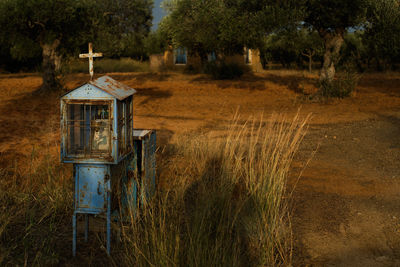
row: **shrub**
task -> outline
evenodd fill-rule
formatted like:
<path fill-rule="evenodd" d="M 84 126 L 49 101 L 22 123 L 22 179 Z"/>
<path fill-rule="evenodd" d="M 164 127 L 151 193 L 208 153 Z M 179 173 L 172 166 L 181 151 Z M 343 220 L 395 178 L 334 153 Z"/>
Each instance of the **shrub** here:
<path fill-rule="evenodd" d="M 113 59 L 105 58 L 100 59 L 96 59 L 94 65 L 94 73 L 101 73 L 124 72 L 144 72 L 149 71 L 150 67 L 148 62 L 142 62 L 134 60 L 130 58 Z M 74 59 L 65 64 L 64 71 L 66 73 L 88 73 L 88 64 L 87 60 L 76 60 Z"/>
<path fill-rule="evenodd" d="M 318 87 L 320 88 L 320 92 L 324 97 L 328 97 L 343 98 L 351 96 L 351 95 L 358 83 L 359 77 L 357 73 L 353 70 L 345 69 L 343 72 L 339 73 L 335 79 L 331 82 L 325 81 L 319 83 Z"/>
<path fill-rule="evenodd" d="M 244 74 L 244 66 L 234 63 L 227 63 L 223 62 L 219 63 L 215 61 L 212 61 L 207 63 L 204 68 L 204 73 L 209 74 L 211 75 L 213 79 L 221 80 L 228 79 L 232 79 L 240 77 Z"/>
<path fill-rule="evenodd" d="M 194 74 L 198 73 L 198 69 L 194 66 L 191 64 L 189 64 L 185 66 L 183 73 L 188 74 Z"/>

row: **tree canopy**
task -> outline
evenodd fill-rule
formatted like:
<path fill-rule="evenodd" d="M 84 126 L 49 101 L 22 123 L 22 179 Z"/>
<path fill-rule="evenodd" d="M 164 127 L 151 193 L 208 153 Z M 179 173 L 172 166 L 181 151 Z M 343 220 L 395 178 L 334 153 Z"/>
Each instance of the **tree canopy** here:
<path fill-rule="evenodd" d="M 308 68 L 311 73 L 313 62 L 316 57 L 320 58 L 323 52 L 323 43 L 317 32 L 310 29 L 301 27 L 302 28 L 290 28 L 270 35 L 266 40 L 264 49 L 266 53 L 266 60 L 269 59 L 281 63 L 285 67 L 290 67 L 291 63 L 296 62 L 299 66 L 303 66 L 303 58 L 306 58 L 308 62 Z"/>
<path fill-rule="evenodd" d="M 385 68 L 389 63 L 393 63 L 400 60 L 400 3 L 396 0 L 370 0 L 367 16 L 367 22 L 365 26 L 365 32 L 362 39 L 370 52 L 372 57 L 374 57 L 376 61 L 378 69 Z"/>
<path fill-rule="evenodd" d="M 0 26 L 2 30 L 0 34 L 0 40 L 3 51 L 6 46 L 14 58 L 22 58 L 36 55 L 40 50 L 42 58 L 43 89 L 59 87 L 56 72 L 60 68 L 61 57 L 67 53 L 76 52 L 80 46 L 85 45 L 90 41 L 99 44 L 106 54 L 111 50 L 123 51 L 131 40 L 141 40 L 150 30 L 152 17 L 151 12 L 153 2 L 149 0 L 119 0 L 115 1 L 107 0 L 96 1 L 92 0 L 0 0 Z"/>
<path fill-rule="evenodd" d="M 344 42 L 344 34 L 349 27 L 354 27 L 358 26 L 366 20 L 367 0 L 355 0 L 351 1 L 345 0 L 337 0 L 333 1 L 329 0 L 305 0 L 304 5 L 306 9 L 306 16 L 304 21 L 316 30 L 324 41 L 325 51 L 324 56 L 324 60 L 320 75 L 320 79 L 321 83 L 331 83 L 335 76 L 335 66 L 338 62 L 341 48 Z"/>
<path fill-rule="evenodd" d="M 260 47 L 266 35 L 281 27 L 293 22 L 297 22 L 302 14 L 301 9 L 295 7 L 294 1 L 283 1 L 277 4 L 277 1 L 265 0 L 259 1 L 253 0 L 249 1 L 241 0 L 224 0 L 220 1 L 210 0 L 171 0 L 163 3 L 168 13 L 161 23 L 161 29 L 167 32 L 173 46 L 184 46 L 194 53 L 198 53 L 203 59 L 207 53 L 212 52 L 222 53 L 226 55 L 243 51 L 244 46 L 251 48 Z"/>

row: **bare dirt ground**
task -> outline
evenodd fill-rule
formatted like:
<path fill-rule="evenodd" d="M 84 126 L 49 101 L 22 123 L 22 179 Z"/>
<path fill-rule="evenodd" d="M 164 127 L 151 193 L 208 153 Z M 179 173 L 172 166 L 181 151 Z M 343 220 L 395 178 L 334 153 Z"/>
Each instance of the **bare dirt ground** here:
<path fill-rule="evenodd" d="M 114 78 L 136 89 L 138 93 L 135 99 L 135 128 L 152 128 L 158 130 L 158 144 L 162 146 L 179 141 L 179 134 L 187 132 L 220 132 L 237 111 L 243 120 L 263 114 L 266 119 L 271 112 L 284 113 L 289 117 L 295 115 L 299 108 L 302 116 L 313 113 L 308 133 L 294 161 L 289 184 L 296 185 L 292 197 L 293 266 L 400 266 L 400 74 L 364 74 L 353 97 L 341 100 L 332 100 L 321 103 L 305 100 L 301 91 L 313 92 L 316 76 L 294 71 L 267 71 L 232 81 L 213 81 L 202 75 L 185 75 L 173 73 L 150 73 L 109 74 Z M 40 86 L 41 78 L 33 74 L 0 75 L 0 164 L 4 166 L 17 162 L 23 166 L 34 150 L 58 153 L 59 133 L 59 93 L 38 96 L 31 93 Z M 72 89 L 87 81 L 87 75 L 71 75 L 65 78 L 67 88 Z M 302 175 L 297 182 L 297 177 L 304 168 Z M 308 165 L 303 168 L 315 151 Z"/>

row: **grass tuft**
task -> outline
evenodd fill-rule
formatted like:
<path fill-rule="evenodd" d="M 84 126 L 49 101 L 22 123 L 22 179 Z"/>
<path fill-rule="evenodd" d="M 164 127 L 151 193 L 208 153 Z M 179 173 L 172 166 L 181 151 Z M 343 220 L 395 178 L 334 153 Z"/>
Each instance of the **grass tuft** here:
<path fill-rule="evenodd" d="M 240 123 L 237 118 L 230 128 L 227 138 L 211 138 L 207 135 L 181 137 L 173 152 L 163 151 L 169 155 L 168 164 L 161 162 L 161 171 L 169 182 L 158 193 L 156 198 L 137 213 L 131 217 L 132 223 L 123 233 L 125 253 L 122 259 L 126 265 L 149 266 L 259 266 L 288 265 L 291 261 L 290 231 L 287 204 L 285 197 L 286 180 L 291 162 L 305 133 L 306 120 L 301 120 L 297 115 L 290 123 L 278 122 L 283 118 L 273 115 L 267 124 L 256 120 Z"/>

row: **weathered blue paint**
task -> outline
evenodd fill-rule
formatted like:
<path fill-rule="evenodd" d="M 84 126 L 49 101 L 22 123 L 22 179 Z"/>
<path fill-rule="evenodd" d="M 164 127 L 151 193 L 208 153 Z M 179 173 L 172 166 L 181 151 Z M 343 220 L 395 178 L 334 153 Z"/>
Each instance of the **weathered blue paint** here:
<path fill-rule="evenodd" d="M 110 94 L 106 92 L 95 86 L 89 82 L 89 83 L 82 85 L 62 96 L 62 99 L 78 99 L 85 100 L 89 99 L 104 100 L 111 100 L 115 98 Z"/>
<path fill-rule="evenodd" d="M 139 198 L 142 203 L 144 203 L 150 199 L 154 195 L 155 191 L 156 181 L 155 182 L 156 174 L 156 160 L 155 156 L 156 150 L 156 131 L 152 130 L 143 130 L 136 129 L 134 132 L 134 151 L 135 159 L 137 166 L 137 175 L 140 182 L 140 196 Z"/>
<path fill-rule="evenodd" d="M 75 211 L 79 213 L 99 214 L 105 211 L 107 192 L 111 190 L 109 183 L 110 178 L 111 180 L 110 167 L 107 165 L 99 164 L 95 165 L 89 164 L 75 164 L 75 177 L 77 186 L 75 192 Z"/>
<path fill-rule="evenodd" d="M 115 80 L 108 76 L 102 76 L 102 77 L 84 84 L 69 92 L 62 96 L 62 98 L 71 99 L 117 99 L 121 101 L 130 96 L 136 93 L 136 90 L 126 85 Z"/>
<path fill-rule="evenodd" d="M 89 225 L 89 219 L 91 215 L 106 215 L 107 227 L 106 231 L 107 247 L 107 252 L 110 253 L 111 245 L 111 220 L 112 208 L 123 211 L 123 220 L 136 213 L 139 198 L 142 203 L 148 200 L 155 193 L 155 166 L 156 134 L 154 130 L 133 130 L 133 121 L 129 124 L 128 114 L 133 114 L 133 104 L 129 105 L 129 101 L 133 101 L 135 90 L 108 77 L 104 76 L 81 86 L 63 96 L 60 103 L 61 113 L 61 144 L 60 155 L 62 163 L 74 163 L 74 178 L 75 182 L 74 209 L 72 224 L 73 230 L 73 241 L 72 248 L 74 257 L 76 255 L 77 241 L 77 217 L 80 213 L 84 216 L 85 224 L 84 239 L 88 241 Z M 120 121 L 118 108 L 122 107 L 125 119 L 125 132 L 119 136 L 118 123 Z M 104 136 L 109 139 L 104 139 L 106 149 L 99 147 L 99 142 Z M 122 197 L 112 206 L 112 194 Z M 93 139 L 102 131 L 106 131 L 106 135 L 102 134 L 100 139 Z M 128 145 L 119 152 L 119 143 Z M 121 206 L 117 207 L 120 202 Z"/>
<path fill-rule="evenodd" d="M 107 76 L 104 76 L 80 86 L 61 97 L 61 102 L 60 106 L 61 110 L 61 117 L 60 121 L 61 125 L 61 146 L 60 153 L 61 161 L 65 163 L 92 163 L 117 164 L 125 158 L 129 153 L 128 151 L 122 155 L 119 155 L 118 147 L 118 143 L 121 139 L 118 135 L 118 103 L 132 97 L 131 101 L 133 102 L 133 95 L 137 91 Z M 107 157 L 100 158 L 102 157 L 93 158 L 84 156 L 71 155 L 67 155 L 67 104 L 75 104 L 92 105 L 98 103 L 105 103 L 109 105 L 112 116 L 109 117 L 110 122 L 111 148 L 110 147 L 111 154 Z M 87 131 L 86 141 L 90 139 L 89 131 Z M 85 118 L 85 122 L 88 126 L 90 118 Z"/>
<path fill-rule="evenodd" d="M 110 165 L 102 164 L 74 164 L 75 182 L 74 210 L 73 219 L 73 255 L 76 256 L 76 240 L 77 236 L 76 219 L 78 214 L 84 214 L 85 218 L 85 241 L 88 240 L 89 221 L 88 214 L 103 214 L 105 211 L 107 215 L 107 252 L 110 253 L 111 218 L 111 180 Z"/>

